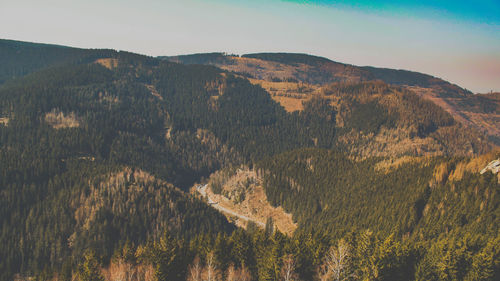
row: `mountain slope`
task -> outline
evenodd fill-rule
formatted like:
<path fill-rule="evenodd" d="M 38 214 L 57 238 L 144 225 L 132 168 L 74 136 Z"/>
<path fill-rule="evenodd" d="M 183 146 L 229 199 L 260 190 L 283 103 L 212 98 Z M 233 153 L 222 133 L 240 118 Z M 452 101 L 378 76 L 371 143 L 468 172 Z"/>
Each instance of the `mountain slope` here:
<path fill-rule="evenodd" d="M 494 250 L 498 239 L 498 175 L 477 173 L 483 164 L 500 156 L 496 151 L 476 159 L 472 156 L 492 149 L 480 135 L 459 123 L 446 111 L 403 86 L 377 81 L 348 80 L 367 71 L 340 64 L 326 67 L 342 69 L 345 78 L 314 77 L 313 64 L 330 64 L 318 57 L 306 66 L 309 56 L 283 56 L 287 64 L 268 59 L 242 58 L 274 69 L 269 72 L 263 67 L 255 73 L 269 80 L 244 78 L 249 74 L 233 73 L 208 65 L 185 65 L 130 53 L 105 50 L 85 50 L 98 55 L 72 61 L 55 55 L 34 72 L 5 82 L 0 87 L 0 280 L 11 280 L 16 273 L 44 280 L 65 274 L 63 280 L 70 280 L 92 269 L 97 276 L 99 261 L 105 266 L 116 264 L 145 267 L 160 280 L 185 280 L 189 264 L 198 255 L 204 263 L 211 257 L 223 272 L 233 264 L 257 280 L 278 280 L 283 263 L 290 255 L 297 259 L 297 273 L 305 280 L 313 280 L 318 275 L 328 248 L 342 238 L 355 249 L 354 259 L 358 274 L 367 278 L 375 271 L 384 273 L 382 280 L 433 279 L 420 277 L 447 273 L 447 268 L 433 268 L 434 257 L 445 257 L 462 244 L 446 236 L 450 233 L 456 238 L 473 236 L 474 241 L 462 253 L 446 259 L 452 264 L 464 261 L 460 275 L 492 269 L 488 276 L 495 276 L 499 267 L 493 263 L 497 254 Z M 273 232 L 272 220 L 263 212 L 254 215 L 259 222 L 268 221 L 265 231 L 250 227 L 247 231 L 237 229 L 212 207 L 185 192 L 195 184 L 215 184 L 218 173 L 248 166 L 246 171 L 230 175 L 220 194 L 238 201 L 246 187 L 249 195 L 270 212 L 283 208 L 294 216 L 284 215 L 293 237 Z M 300 101 L 300 110 L 290 110 L 281 106 L 282 98 Z M 490 96 L 478 106 L 466 104 L 471 112 L 490 110 Z M 250 198 L 237 207 L 253 212 Z M 335 82 L 313 84 L 314 79 L 339 79 Z M 225 61 L 228 57 L 214 54 L 215 59 Z M 7 72 L 18 67 L 12 62 Z M 250 69 L 258 69 L 258 65 L 245 65 Z M 310 84 L 296 78 L 311 79 Z M 354 75 L 344 74 L 351 68 Z M 300 68 L 313 71 L 300 73 Z"/>
<path fill-rule="evenodd" d="M 300 149 L 265 159 L 257 165 L 259 173 L 264 176 L 264 184 L 268 198 L 276 206 L 283 206 L 287 212 L 292 212 L 301 229 L 314 228 L 325 228 L 334 233 L 343 234 L 354 229 L 370 228 L 374 230 L 419 238 L 432 239 L 448 231 L 456 232 L 467 231 L 486 233 L 495 231 L 498 211 L 496 195 L 500 186 L 498 175 L 490 173 L 481 176 L 479 171 L 492 160 L 500 156 L 498 151 L 478 158 L 462 161 L 453 158 L 409 157 L 380 161 L 376 158 L 359 161 L 352 161 L 340 153 L 315 149 Z"/>
<path fill-rule="evenodd" d="M 372 67 L 361 67 L 339 63 L 323 58 L 303 54 L 271 53 L 248 54 L 241 57 L 217 53 L 168 57 L 161 57 L 168 60 L 188 64 L 208 64 L 249 77 L 262 81 L 273 82 L 283 81 L 288 82 L 299 82 L 306 83 L 305 87 L 319 88 L 315 85 L 325 85 L 330 83 L 339 82 L 357 83 L 367 81 L 381 80 L 389 84 L 402 86 L 435 103 L 447 111 L 459 122 L 489 136 L 490 140 L 499 144 L 500 133 L 496 128 L 500 127 L 500 123 L 498 106 L 491 110 L 480 110 L 483 98 L 474 95 L 470 92 L 436 77 L 416 72 Z M 476 112 L 469 111 L 470 107 L 476 108 Z"/>
<path fill-rule="evenodd" d="M 101 256 L 108 259 L 116 249 L 128 241 L 135 244 L 143 244 L 168 230 L 180 237 L 187 237 L 203 233 L 230 232 L 235 228 L 220 214 L 199 200 L 190 196 L 174 186 L 186 186 L 209 171 L 217 169 L 223 163 L 224 152 L 217 151 L 220 158 L 214 157 L 209 142 L 202 143 L 192 134 L 176 137 L 175 142 L 165 139 L 166 128 L 171 125 L 165 103 L 159 103 L 157 98 L 136 74 L 139 69 L 158 67 L 176 72 L 170 64 L 154 65 L 145 57 L 115 53 L 121 65 L 113 71 L 97 64 L 75 64 L 47 69 L 10 82 L 0 88 L 0 112 L 9 119 L 8 123 L 0 125 L 0 201 L 1 247 L 0 280 L 10 280 L 14 273 L 31 274 L 61 267 L 64 260 L 79 259 L 87 249 L 93 249 Z M 201 151 L 196 159 L 184 159 L 182 149 L 190 148 L 191 156 L 196 150 Z"/>
<path fill-rule="evenodd" d="M 367 67 L 361 67 L 335 62 L 325 58 L 305 54 L 283 53 L 268 53 L 246 54 L 240 57 L 218 53 L 213 53 L 209 54 L 201 54 L 167 57 L 162 58 L 173 61 L 188 64 L 211 64 L 227 70 L 238 72 L 247 73 L 259 79 L 270 80 L 270 78 L 277 78 L 282 80 L 293 79 L 303 82 L 313 84 L 326 84 L 334 82 L 355 82 L 377 80 L 381 80 L 389 84 L 415 86 L 438 89 L 449 94 L 467 95 L 471 93 L 457 86 L 435 77 L 429 75 L 416 72 L 383 68 Z"/>
<path fill-rule="evenodd" d="M 71 63 L 86 62 L 90 62 L 100 57 L 108 57 L 114 53 L 114 51 L 101 49 L 101 50 L 93 49 L 95 50 L 66 47 L 65 46 L 24 42 L 11 40 L 0 39 L 0 84 L 10 79 L 22 76 L 47 67 Z"/>

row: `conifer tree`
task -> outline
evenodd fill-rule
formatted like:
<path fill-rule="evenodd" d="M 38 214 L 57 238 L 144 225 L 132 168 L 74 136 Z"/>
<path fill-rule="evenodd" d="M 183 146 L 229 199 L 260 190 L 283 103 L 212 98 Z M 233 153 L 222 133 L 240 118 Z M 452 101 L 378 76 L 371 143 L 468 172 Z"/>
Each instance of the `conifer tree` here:
<path fill-rule="evenodd" d="M 100 271 L 100 266 L 98 261 L 93 251 L 89 251 L 85 253 L 83 263 L 81 264 L 77 273 L 77 279 L 80 281 L 104 281 L 104 279 Z"/>

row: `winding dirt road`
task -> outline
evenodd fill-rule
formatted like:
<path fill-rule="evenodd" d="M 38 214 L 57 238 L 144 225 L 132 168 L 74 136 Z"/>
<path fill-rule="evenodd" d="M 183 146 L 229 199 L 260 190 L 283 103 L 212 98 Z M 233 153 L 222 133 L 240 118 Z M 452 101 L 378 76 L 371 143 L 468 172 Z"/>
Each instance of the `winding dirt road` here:
<path fill-rule="evenodd" d="M 228 214 L 232 216 L 235 216 L 243 220 L 248 221 L 252 221 L 258 225 L 259 226 L 264 228 L 265 224 L 264 223 L 253 220 L 246 216 L 235 212 L 233 210 L 226 208 L 222 206 L 216 202 L 211 198 L 209 196 L 206 191 L 207 187 L 208 189 L 208 184 L 204 184 L 206 185 L 200 185 L 196 187 L 196 189 L 203 197 L 207 199 L 208 204 L 209 204 L 216 209 L 220 211 Z"/>

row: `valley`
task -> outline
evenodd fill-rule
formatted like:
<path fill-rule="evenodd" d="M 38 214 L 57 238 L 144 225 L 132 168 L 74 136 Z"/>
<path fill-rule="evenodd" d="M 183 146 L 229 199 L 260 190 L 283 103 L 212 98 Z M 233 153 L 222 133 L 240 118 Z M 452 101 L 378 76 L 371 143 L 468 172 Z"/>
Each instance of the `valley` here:
<path fill-rule="evenodd" d="M 235 206 L 228 206 L 228 204 L 223 204 L 221 196 L 216 197 L 211 191 L 207 192 L 207 185 L 197 187 L 198 192 L 205 198 L 207 199 L 207 203 L 216 209 L 229 216 L 230 221 L 232 217 L 236 217 L 236 224 L 240 227 L 246 227 L 248 222 L 252 222 L 256 223 L 259 227 L 263 228 L 265 227 L 265 223 L 258 221 L 252 219 L 239 212 L 234 211 Z"/>
<path fill-rule="evenodd" d="M 196 186 L 196 191 L 200 193 L 206 199 L 208 204 L 228 215 L 228 220 L 233 221 L 237 226 L 248 229 L 249 222 L 254 223 L 263 230 L 265 227 L 270 218 L 274 227 L 281 232 L 288 235 L 292 235 L 297 228 L 297 224 L 293 220 L 291 214 L 287 213 L 280 207 L 276 208 L 269 204 L 265 191 L 262 185 L 262 178 L 258 177 L 255 171 L 248 170 L 248 168 L 238 168 L 233 174 L 221 178 L 219 174 L 214 174 L 210 179 L 208 184 Z M 217 195 L 214 191 L 215 185 L 221 185 Z"/>
<path fill-rule="evenodd" d="M 91 280 L 206 280 L 210 274 L 213 280 L 282 280 L 285 268 L 300 280 L 331 280 L 331 259 L 342 250 L 350 253 L 344 267 L 359 280 L 497 280 L 499 275 L 500 174 L 482 170 L 500 157 L 498 146 L 498 93 L 478 95 L 430 75 L 400 70 L 353 66 L 306 54 L 263 53 L 238 56 L 216 53 L 169 57 L 154 57 L 106 49 L 82 49 L 0 39 L 0 92 L 0 280 L 86 281 Z"/>

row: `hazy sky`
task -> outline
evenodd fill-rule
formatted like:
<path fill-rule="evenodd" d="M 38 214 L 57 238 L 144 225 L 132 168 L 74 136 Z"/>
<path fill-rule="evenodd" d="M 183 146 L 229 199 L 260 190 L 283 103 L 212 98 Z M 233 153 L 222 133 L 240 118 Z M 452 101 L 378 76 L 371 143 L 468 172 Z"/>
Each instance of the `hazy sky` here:
<path fill-rule="evenodd" d="M 49 43 L 88 48 L 110 48 L 135 52 L 155 56 L 220 51 L 239 54 L 255 52 L 300 52 L 323 56 L 341 62 L 358 65 L 368 65 L 412 70 L 427 73 L 450 81 L 475 92 L 500 91 L 500 0 L 455 1 L 421 0 L 338 1 L 256 0 L 251 1 L 235 0 L 84 0 L 0 0 L 0 38 Z"/>

